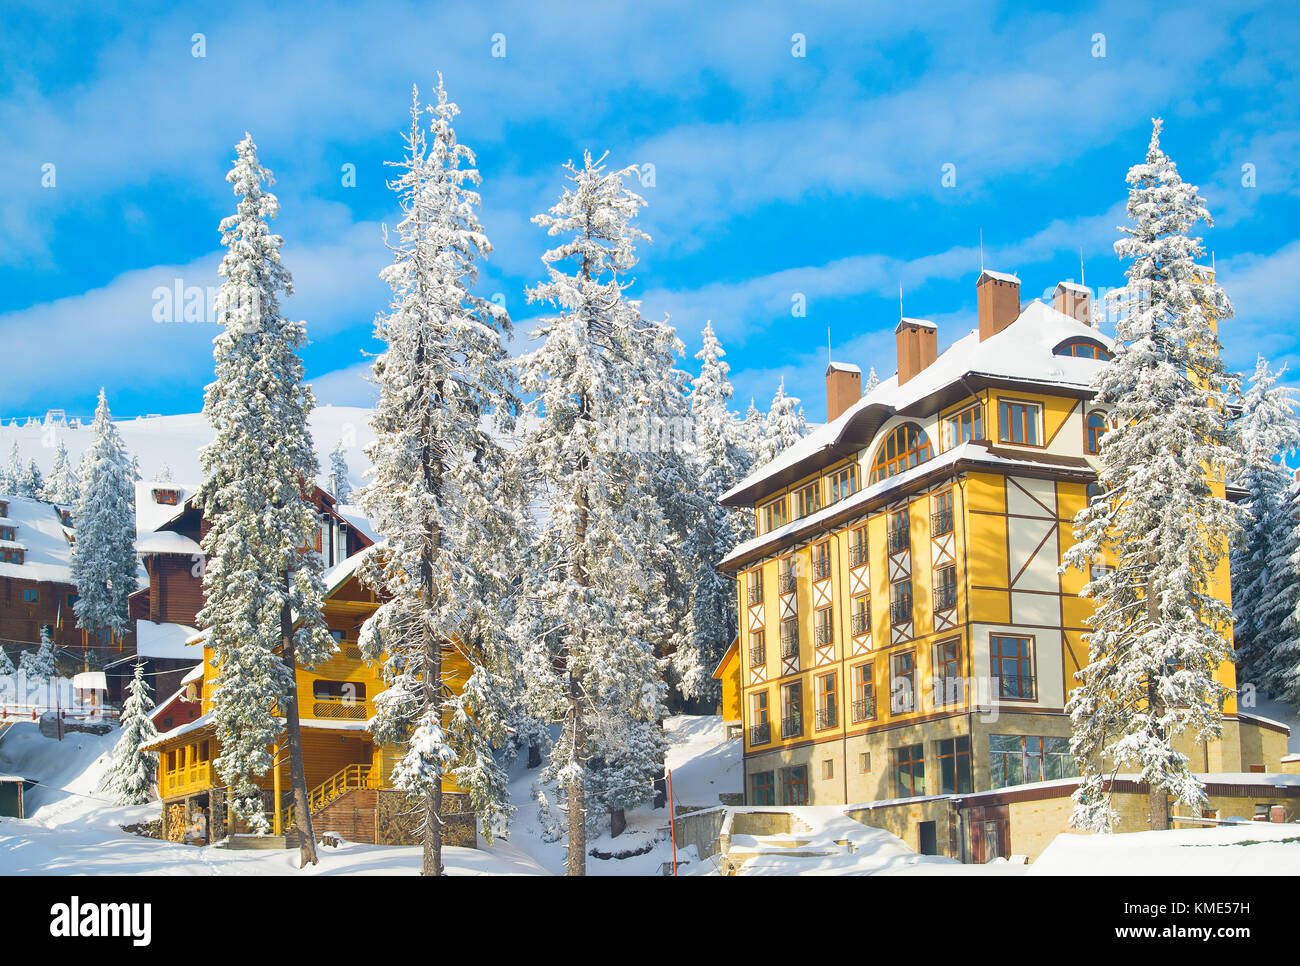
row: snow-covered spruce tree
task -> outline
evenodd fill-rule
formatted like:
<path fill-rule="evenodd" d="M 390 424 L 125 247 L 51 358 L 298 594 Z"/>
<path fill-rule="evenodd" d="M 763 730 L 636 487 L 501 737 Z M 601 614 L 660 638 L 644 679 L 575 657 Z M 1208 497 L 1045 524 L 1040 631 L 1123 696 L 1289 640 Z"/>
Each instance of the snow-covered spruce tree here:
<path fill-rule="evenodd" d="M 648 797 L 661 771 L 664 686 L 651 641 L 659 629 L 646 626 L 660 614 L 646 607 L 663 575 L 644 554 L 648 541 L 662 532 L 652 470 L 639 449 L 625 445 L 618 427 L 673 410 L 671 370 L 681 349 L 669 325 L 642 318 L 637 303 L 626 298 L 627 275 L 636 264 L 635 243 L 647 237 L 632 224 L 644 201 L 627 189 L 624 179 L 633 169 L 611 172 L 587 155 L 581 168 L 568 163 L 570 185 L 549 212 L 533 219 L 561 242 L 543 255 L 549 278 L 528 292 L 530 300 L 556 305 L 560 314 L 542 319 L 533 335 L 542 345 L 520 361 L 522 387 L 533 395 L 528 429 L 520 446 L 520 462 L 533 469 L 544 519 L 526 577 L 527 612 L 521 622 L 528 701 L 535 716 L 562 726 L 541 779 L 558 784 L 567 809 L 568 873 L 585 875 L 587 818 L 596 813 L 587 801 L 588 761 L 599 756 L 632 794 L 615 799 L 608 783 L 600 789 L 603 805 L 617 808 Z"/>
<path fill-rule="evenodd" d="M 745 461 L 741 474 L 742 478 L 761 465 L 762 455 L 765 448 L 763 442 L 766 436 L 766 415 L 758 409 L 752 396 L 750 403 L 743 418 L 740 422 L 739 429 L 742 450 Z"/>
<path fill-rule="evenodd" d="M 1168 828 L 1168 795 L 1196 811 L 1204 807 L 1207 794 L 1174 744 L 1183 734 L 1202 742 L 1221 734 L 1222 704 L 1232 691 L 1216 675 L 1230 658 L 1231 607 L 1213 595 L 1220 567 L 1240 528 L 1241 510 L 1224 498 L 1222 481 L 1237 459 L 1226 407 L 1239 388 L 1220 360 L 1216 324 L 1233 314 L 1227 296 L 1194 261 L 1204 250 L 1190 230 L 1209 215 L 1195 187 L 1184 183 L 1159 144 L 1160 121 L 1156 121 L 1146 160 L 1130 169 L 1128 212 L 1133 224 L 1115 247 L 1121 258 L 1131 259 L 1126 285 L 1140 295 L 1131 314 L 1117 323 L 1114 359 L 1096 375 L 1097 403 L 1110 407 L 1111 430 L 1101 440 L 1099 480 L 1103 493 L 1074 520 L 1077 543 L 1065 553 L 1064 566 L 1086 570 L 1105 559 L 1116 565 L 1084 586 L 1083 595 L 1096 601 L 1087 636 L 1090 660 L 1068 705 L 1074 728 L 1072 745 L 1083 779 L 1075 795 L 1074 825 L 1096 831 L 1109 830 L 1115 820 L 1106 777 L 1132 767 L 1150 787 L 1150 826 Z"/>
<path fill-rule="evenodd" d="M 760 443 L 759 466 L 768 463 L 787 448 L 807 434 L 808 430 L 804 414 L 798 398 L 787 395 L 784 388 L 784 380 L 782 377 L 764 424 L 764 434 Z"/>
<path fill-rule="evenodd" d="M 717 573 L 717 563 L 740 541 L 743 521 L 737 513 L 720 505 L 720 497 L 743 476 L 748 462 L 739 424 L 728 408 L 733 392 L 724 351 L 710 323 L 703 332 L 702 347 L 695 357 L 702 362 L 699 375 L 694 379 L 690 400 L 695 439 L 693 463 L 700 512 L 691 530 L 686 549 L 692 568 L 692 638 L 687 647 L 674 656 L 674 668 L 684 694 L 692 697 L 716 699 L 721 691 L 711 675 L 737 632 L 734 583 Z"/>
<path fill-rule="evenodd" d="M 14 495 L 19 495 L 18 488 L 19 482 L 23 474 L 23 468 L 18 443 L 14 440 L 11 445 L 3 475 L 4 486 L 2 491 Z"/>
<path fill-rule="evenodd" d="M 198 619 L 207 630 L 218 677 L 211 706 L 221 753 L 214 764 L 228 786 L 232 808 L 256 831 L 269 828 L 261 793 L 254 780 L 272 766 L 271 748 L 279 743 L 282 725 L 273 712 L 278 707 L 284 718 L 294 808 L 303 865 L 317 861 L 303 765 L 296 687 L 296 666 L 312 667 L 336 652 L 321 611 L 324 594 L 319 556 L 297 549 L 311 544 L 317 525 L 307 489 L 319 471 L 306 419 L 314 403 L 297 351 L 306 340 L 304 324 L 284 317 L 279 298 L 292 292 L 292 279 L 280 260 L 283 238 L 270 232 L 267 222 L 278 213 L 278 200 L 262 186 L 274 180 L 260 163 L 251 135 L 237 145 L 237 157 L 227 178 L 238 200 L 236 213 L 221 221 L 222 244 L 228 249 L 221 263 L 217 309 L 223 328 L 214 340 L 215 379 L 207 388 L 203 412 L 216 435 L 199 453 L 205 477 L 198 499 L 211 526 L 201 543 L 208 560 L 203 579 L 206 603 Z"/>
<path fill-rule="evenodd" d="M 165 461 L 160 464 L 158 469 L 155 473 L 153 479 L 155 482 L 164 483 L 173 482 L 173 474 L 169 465 Z"/>
<path fill-rule="evenodd" d="M 341 440 L 331 452 L 330 457 L 330 470 L 328 479 L 329 491 L 341 505 L 351 502 L 352 488 L 349 477 L 349 469 Z"/>
<path fill-rule="evenodd" d="M 1267 603 L 1261 619 L 1270 630 L 1266 653 L 1268 686 L 1272 695 L 1300 710 L 1300 482 L 1296 482 L 1288 491 L 1279 522 L 1279 538 L 1271 548 L 1266 564 L 1267 569 L 1278 577 L 1278 592 L 1275 598 Z"/>
<path fill-rule="evenodd" d="M 40 629 L 40 644 L 36 651 L 24 651 L 20 657 L 19 669 L 25 676 L 28 683 L 36 681 L 48 682 L 57 677 L 57 664 L 53 641 L 48 626 L 42 625 Z"/>
<path fill-rule="evenodd" d="M 477 218 L 479 177 L 471 149 L 457 141 L 453 123 L 459 108 L 449 101 L 440 75 L 434 104 L 422 108 L 415 88 L 399 176 L 389 183 L 402 210 L 392 262 L 381 274 L 394 293 L 387 313 L 378 317 L 375 335 L 386 345 L 373 366 L 379 396 L 372 422 L 377 437 L 367 450 L 373 466 L 357 501 L 387 543 L 369 558 L 363 577 L 381 591 L 382 604 L 361 630 L 360 647 L 368 659 L 380 661 L 388 688 L 376 699 L 375 741 L 405 750 L 393 773 L 394 783 L 420 800 L 424 875 L 442 875 L 443 781 L 453 776 L 468 792 L 488 839 L 508 815 L 506 777 L 495 761 L 492 745 L 504 743 L 509 704 L 503 654 L 509 623 L 498 596 L 511 564 L 513 528 L 509 508 L 523 503 L 508 498 L 504 453 L 486 421 L 495 416 L 500 430 L 509 430 L 515 404 L 503 338 L 511 329 L 504 310 L 470 292 L 477 280 L 478 262 L 491 248 Z M 459 664 L 472 670 L 460 694 L 453 696 L 448 680 Z M 453 652 L 465 663 L 444 661 L 444 651 Z"/>
<path fill-rule="evenodd" d="M 0 677 L 6 677 L 14 675 L 17 669 L 3 647 L 0 647 Z"/>
<path fill-rule="evenodd" d="M 1282 372 L 1272 373 L 1264 359 L 1260 357 L 1237 424 L 1245 458 L 1238 481 L 1249 494 L 1243 504 L 1250 513 L 1241 539 L 1235 544 L 1231 553 L 1235 643 L 1237 654 L 1239 686 L 1248 683 L 1271 693 L 1277 690 L 1271 658 L 1286 616 L 1295 608 L 1300 590 L 1300 571 L 1288 562 L 1296 532 L 1292 496 L 1293 481 L 1281 458 L 1300 444 L 1300 427 L 1293 391 L 1277 384 Z"/>
<path fill-rule="evenodd" d="M 101 390 L 92 427 L 92 439 L 83 456 L 78 481 L 79 498 L 74 509 L 76 541 L 73 545 L 71 572 L 79 596 L 74 605 L 78 626 L 96 635 L 108 631 L 119 637 L 130 628 L 128 598 L 136 588 L 135 518 L 134 487 L 129 455 L 112 420 L 103 388 Z"/>
<path fill-rule="evenodd" d="M 121 717 L 121 735 L 113 750 L 110 764 L 101 781 L 100 788 L 121 805 L 140 805 L 146 803 L 157 776 L 158 757 L 156 752 L 143 750 L 142 746 L 158 736 L 150 715 L 155 705 L 150 696 L 150 688 L 144 676 L 144 665 L 137 661 L 127 697 L 123 703 Z"/>
<path fill-rule="evenodd" d="M 55 457 L 49 478 L 45 482 L 41 498 L 45 501 L 66 506 L 73 506 L 78 498 L 77 478 L 72 468 L 66 445 L 63 441 L 59 440 L 56 447 Z"/>
<path fill-rule="evenodd" d="M 17 488 L 19 495 L 35 500 L 40 499 L 44 489 L 44 481 L 36 460 L 32 457 L 18 482 Z"/>
<path fill-rule="evenodd" d="M 863 390 L 864 394 L 873 390 L 879 385 L 881 381 L 874 367 L 870 367 L 867 379 Z"/>

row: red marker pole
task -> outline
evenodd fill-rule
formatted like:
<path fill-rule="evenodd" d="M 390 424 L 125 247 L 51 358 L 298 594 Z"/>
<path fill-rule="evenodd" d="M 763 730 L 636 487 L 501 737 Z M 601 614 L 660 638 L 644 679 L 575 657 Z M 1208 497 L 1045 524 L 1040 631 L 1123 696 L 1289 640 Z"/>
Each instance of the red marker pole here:
<path fill-rule="evenodd" d="M 672 844 L 673 877 L 678 875 L 677 868 L 674 815 L 671 774 L 671 770 L 667 770 L 667 793 L 670 824 L 670 837 Z"/>

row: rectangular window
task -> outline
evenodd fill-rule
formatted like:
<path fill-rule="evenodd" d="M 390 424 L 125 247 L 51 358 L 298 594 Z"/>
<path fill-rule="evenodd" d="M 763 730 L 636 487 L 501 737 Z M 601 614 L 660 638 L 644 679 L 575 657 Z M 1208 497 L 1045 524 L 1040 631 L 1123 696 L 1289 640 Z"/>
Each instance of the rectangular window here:
<path fill-rule="evenodd" d="M 815 615 L 815 632 L 817 645 L 822 646 L 834 643 L 833 620 L 833 609 L 829 606 L 816 610 Z"/>
<path fill-rule="evenodd" d="M 747 574 L 747 599 L 750 606 L 755 606 L 763 602 L 763 590 L 762 573 L 761 569 L 757 569 Z"/>
<path fill-rule="evenodd" d="M 867 538 L 867 526 L 860 526 L 851 531 L 849 548 L 850 556 L 850 567 L 854 568 L 866 566 L 868 562 L 867 549 L 868 545 Z"/>
<path fill-rule="evenodd" d="M 896 782 L 896 795 L 900 798 L 907 798 L 925 795 L 925 774 L 923 748 L 923 744 L 914 744 L 894 749 L 894 767 Z"/>
<path fill-rule="evenodd" d="M 23 596 L 24 601 L 30 603 L 34 603 L 39 601 L 39 591 L 36 589 L 24 589 Z"/>
<path fill-rule="evenodd" d="M 952 490 L 945 490 L 931 497 L 931 531 L 933 536 L 939 536 L 953 532 L 953 495 Z"/>
<path fill-rule="evenodd" d="M 907 623 L 913 619 L 912 600 L 912 586 L 909 578 L 892 583 L 890 587 L 891 602 L 890 609 L 891 623 L 895 626 Z"/>
<path fill-rule="evenodd" d="M 970 441 L 984 438 L 982 426 L 982 406 L 977 404 L 947 418 L 946 423 L 946 448 L 952 448 Z"/>
<path fill-rule="evenodd" d="M 998 684 L 998 694 L 1000 698 L 1016 700 L 1033 700 L 1036 692 L 1031 638 L 1005 635 L 990 635 L 991 672 Z"/>
<path fill-rule="evenodd" d="M 749 662 L 751 667 L 758 667 L 766 665 L 765 631 L 759 630 L 750 632 L 750 641 Z"/>
<path fill-rule="evenodd" d="M 856 490 L 857 464 L 852 464 L 831 474 L 828 478 L 828 502 L 833 503 L 852 495 Z"/>
<path fill-rule="evenodd" d="M 1077 766 L 1070 752 L 1069 738 L 990 734 L 990 785 L 994 788 L 1073 777 L 1077 777 Z"/>
<path fill-rule="evenodd" d="M 909 512 L 905 509 L 900 511 L 890 514 L 888 528 L 888 549 L 891 554 L 898 553 L 908 549 L 910 545 L 909 526 Z"/>
<path fill-rule="evenodd" d="M 812 550 L 813 581 L 821 581 L 830 577 L 830 553 L 829 540 L 815 545 Z"/>
<path fill-rule="evenodd" d="M 817 730 L 823 730 L 836 727 L 838 723 L 837 673 L 831 672 L 817 676 Z"/>
<path fill-rule="evenodd" d="M 853 698 L 852 713 L 854 723 L 861 723 L 875 719 L 875 698 L 873 665 L 869 663 L 863 663 L 852 668 L 853 682 Z"/>
<path fill-rule="evenodd" d="M 999 441 L 1023 445 L 1039 446 L 1040 442 L 1040 433 L 1039 428 L 1041 413 L 1041 408 L 1038 404 L 1000 400 L 999 407 Z"/>
<path fill-rule="evenodd" d="M 776 801 L 773 770 L 751 774 L 751 796 L 752 804 L 760 806 L 774 806 Z"/>
<path fill-rule="evenodd" d="M 973 785 L 969 735 L 941 740 L 936 743 L 940 774 L 940 794 L 963 794 L 972 792 Z"/>
<path fill-rule="evenodd" d="M 67 607 L 74 607 L 76 603 L 79 598 L 78 594 L 73 593 L 67 595 Z"/>
<path fill-rule="evenodd" d="M 780 625 L 781 647 L 782 658 L 789 659 L 797 658 L 799 651 L 798 626 L 796 619 L 792 618 L 782 621 Z"/>
<path fill-rule="evenodd" d="M 834 766 L 833 759 L 824 759 L 823 764 L 822 773 L 825 780 L 833 779 L 834 775 Z"/>
<path fill-rule="evenodd" d="M 363 682 L 319 680 L 312 682 L 313 698 L 318 701 L 336 700 L 346 702 L 364 702 L 366 698 L 366 686 Z"/>
<path fill-rule="evenodd" d="M 851 605 L 851 633 L 853 637 L 861 637 L 870 632 L 870 609 L 869 598 L 866 594 L 852 598 Z"/>
<path fill-rule="evenodd" d="M 960 649 L 960 640 L 956 638 L 934 644 L 934 670 L 935 706 L 948 706 L 962 703 L 964 695 Z"/>
<path fill-rule="evenodd" d="M 10 526 L 0 526 L 0 540 L 13 541 L 15 538 L 15 529 Z"/>
<path fill-rule="evenodd" d="M 796 586 L 795 556 L 791 555 L 782 559 L 778 563 L 778 581 L 780 594 L 790 594 L 795 592 Z"/>
<path fill-rule="evenodd" d="M 795 515 L 797 519 L 810 515 L 820 508 L 820 503 L 818 496 L 818 483 L 811 483 L 800 489 L 795 495 Z"/>
<path fill-rule="evenodd" d="M 891 713 L 897 714 L 915 711 L 915 655 L 913 651 L 905 651 L 891 656 Z"/>
<path fill-rule="evenodd" d="M 781 769 L 782 781 L 782 805 L 808 805 L 808 777 L 806 764 Z"/>
<path fill-rule="evenodd" d="M 788 739 L 800 737 L 803 733 L 802 714 L 802 699 L 800 683 L 796 682 L 782 686 L 782 739 Z"/>
<path fill-rule="evenodd" d="M 763 690 L 751 696 L 751 712 L 750 745 L 759 745 L 768 743 L 771 739 L 771 734 L 769 716 L 769 699 L 767 690 Z"/>
<path fill-rule="evenodd" d="M 862 752 L 859 757 L 860 773 L 869 773 L 871 770 L 871 752 Z"/>
<path fill-rule="evenodd" d="M 760 509 L 759 517 L 763 525 L 763 532 L 770 532 L 788 523 L 786 499 L 783 495 L 782 497 L 764 506 Z"/>
<path fill-rule="evenodd" d="M 941 611 L 949 610 L 956 607 L 957 582 L 955 565 L 944 565 L 934 570 L 934 611 Z"/>

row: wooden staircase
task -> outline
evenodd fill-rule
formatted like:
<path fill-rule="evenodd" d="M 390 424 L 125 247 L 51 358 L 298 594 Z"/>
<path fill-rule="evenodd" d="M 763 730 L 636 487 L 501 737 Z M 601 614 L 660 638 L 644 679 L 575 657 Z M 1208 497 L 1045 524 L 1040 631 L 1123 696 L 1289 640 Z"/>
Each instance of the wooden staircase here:
<path fill-rule="evenodd" d="M 318 833 L 327 829 L 319 828 L 316 818 L 345 796 L 357 791 L 375 791 L 379 786 L 378 781 L 374 775 L 372 766 L 368 764 L 349 764 L 308 793 L 309 810 L 313 818 L 313 829 Z M 288 792 L 282 805 L 282 829 L 288 834 L 297 828 L 294 814 L 292 792 Z M 370 810 L 374 809 L 373 798 L 371 794 Z"/>

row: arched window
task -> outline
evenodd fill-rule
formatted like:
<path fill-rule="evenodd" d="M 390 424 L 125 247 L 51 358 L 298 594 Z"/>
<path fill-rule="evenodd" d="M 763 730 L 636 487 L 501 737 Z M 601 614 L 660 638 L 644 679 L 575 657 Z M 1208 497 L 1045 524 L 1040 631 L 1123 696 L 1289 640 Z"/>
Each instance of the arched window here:
<path fill-rule="evenodd" d="M 1087 414 L 1085 433 L 1085 444 L 1086 452 L 1091 455 L 1098 455 L 1100 448 L 1100 440 L 1106 431 L 1106 421 L 1105 414 L 1097 409 Z"/>
<path fill-rule="evenodd" d="M 1088 340 L 1077 340 L 1067 341 L 1056 348 L 1055 354 L 1060 355 L 1108 361 L 1112 358 L 1111 353 L 1098 343 Z"/>
<path fill-rule="evenodd" d="M 927 434 L 916 424 L 908 423 L 899 426 L 889 433 L 877 450 L 869 481 L 874 483 L 930 460 L 933 454 Z"/>

